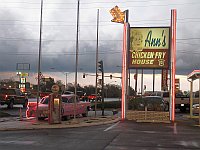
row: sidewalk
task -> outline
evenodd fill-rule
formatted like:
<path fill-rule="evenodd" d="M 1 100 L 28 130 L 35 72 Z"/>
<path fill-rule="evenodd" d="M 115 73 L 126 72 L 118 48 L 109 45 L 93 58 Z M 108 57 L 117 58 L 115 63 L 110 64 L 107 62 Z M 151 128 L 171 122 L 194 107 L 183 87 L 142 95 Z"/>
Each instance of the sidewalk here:
<path fill-rule="evenodd" d="M 46 129 L 65 128 L 73 128 L 82 127 L 99 125 L 108 124 L 114 123 L 120 121 L 120 113 L 113 115 L 112 111 L 107 111 L 105 112 L 105 116 L 101 116 L 101 111 L 97 111 L 96 117 L 94 117 L 94 111 L 90 111 L 92 112 L 89 112 L 88 117 L 82 117 L 74 119 L 71 119 L 67 121 L 62 121 L 61 124 L 54 124 L 50 125 L 48 124 L 48 120 L 38 121 L 37 122 L 35 118 L 28 118 L 30 119 L 25 118 L 15 117 L 8 117 L 0 118 L 0 131 L 4 131 L 23 130 L 27 130 L 42 129 Z M 176 119 L 175 123 L 179 124 L 177 125 L 192 126 L 196 126 L 200 127 L 200 125 L 198 125 L 198 119 L 192 119 L 187 115 L 182 115 L 182 117 L 176 117 Z"/>
<path fill-rule="evenodd" d="M 114 123 L 120 121 L 120 117 L 117 115 L 110 115 L 102 116 L 98 115 L 101 114 L 98 112 L 96 117 L 90 115 L 89 117 L 84 117 L 73 119 L 71 119 L 67 121 L 62 121 L 61 124 L 55 124 L 49 125 L 48 120 L 38 121 L 34 118 L 28 118 L 30 119 L 25 118 L 13 117 L 4 118 L 0 118 L 0 131 L 6 131 L 21 130 L 25 130 L 44 129 L 63 128 L 73 128 L 82 127 L 99 125 L 108 124 Z"/>

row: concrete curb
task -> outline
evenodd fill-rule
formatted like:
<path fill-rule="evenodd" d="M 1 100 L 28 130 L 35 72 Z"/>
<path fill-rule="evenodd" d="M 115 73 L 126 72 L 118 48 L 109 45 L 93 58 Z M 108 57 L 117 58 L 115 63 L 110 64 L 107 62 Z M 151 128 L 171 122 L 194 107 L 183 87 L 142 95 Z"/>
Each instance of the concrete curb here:
<path fill-rule="evenodd" d="M 3 126 L 2 128 L 0 123 L 0 131 L 10 131 L 27 130 L 45 129 L 56 129 L 71 128 L 75 128 L 84 127 L 93 126 L 109 124 L 115 123 L 119 121 L 120 121 L 120 117 L 110 117 L 108 118 L 103 119 L 101 118 L 88 118 L 83 120 L 79 120 L 79 122 L 72 120 L 66 121 L 62 121 L 62 123 L 60 124 L 56 124 L 50 125 L 46 122 L 41 122 L 35 123 L 37 122 L 31 122 L 31 120 L 28 120 L 8 122 L 4 124 L 4 128 Z M 6 126 L 6 124 L 11 124 L 14 126 Z"/>

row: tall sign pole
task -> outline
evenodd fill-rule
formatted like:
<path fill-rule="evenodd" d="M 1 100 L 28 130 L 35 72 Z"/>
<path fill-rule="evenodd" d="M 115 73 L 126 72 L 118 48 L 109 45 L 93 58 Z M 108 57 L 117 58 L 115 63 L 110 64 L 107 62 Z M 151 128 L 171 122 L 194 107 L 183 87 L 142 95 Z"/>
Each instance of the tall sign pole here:
<path fill-rule="evenodd" d="M 125 119 L 126 109 L 127 98 L 127 94 L 128 86 L 127 88 L 128 82 L 128 59 L 129 42 L 130 44 L 129 37 L 129 30 L 130 26 L 128 22 L 128 10 L 121 12 L 121 11 L 118 6 L 116 6 L 110 10 L 110 12 L 113 17 L 112 22 L 120 23 L 124 24 L 123 33 L 123 41 L 122 58 L 122 81 L 121 79 L 122 85 L 122 95 L 121 108 L 122 106 L 121 115 L 121 119 L 123 120 Z"/>
<path fill-rule="evenodd" d="M 175 120 L 175 82 L 176 66 L 176 21 L 177 13 L 176 9 L 172 9 L 171 12 L 171 83 L 170 100 L 170 119 L 173 123 Z"/>
<path fill-rule="evenodd" d="M 127 57 L 128 59 L 128 55 L 129 41 L 128 43 L 129 30 L 130 26 L 128 22 L 128 9 L 127 11 L 126 9 L 125 14 L 124 29 L 123 34 L 124 32 L 123 37 L 123 44 L 122 61 L 122 106 L 121 104 L 122 108 L 122 115 L 121 117 L 123 121 L 126 117 L 126 115 L 127 101 L 128 103 L 127 99 L 128 93 L 127 95 L 128 87 L 128 61 Z"/>

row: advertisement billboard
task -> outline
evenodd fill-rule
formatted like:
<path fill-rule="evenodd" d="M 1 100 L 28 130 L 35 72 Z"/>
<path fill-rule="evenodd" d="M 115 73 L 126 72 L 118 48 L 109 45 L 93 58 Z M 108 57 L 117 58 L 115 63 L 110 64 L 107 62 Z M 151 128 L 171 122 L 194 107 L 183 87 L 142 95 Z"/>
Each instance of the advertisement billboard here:
<path fill-rule="evenodd" d="M 138 68 L 151 69 L 155 68 L 156 69 L 168 69 L 169 65 L 170 51 L 170 27 L 131 27 L 130 30 L 130 40 L 129 61 L 129 68 Z"/>

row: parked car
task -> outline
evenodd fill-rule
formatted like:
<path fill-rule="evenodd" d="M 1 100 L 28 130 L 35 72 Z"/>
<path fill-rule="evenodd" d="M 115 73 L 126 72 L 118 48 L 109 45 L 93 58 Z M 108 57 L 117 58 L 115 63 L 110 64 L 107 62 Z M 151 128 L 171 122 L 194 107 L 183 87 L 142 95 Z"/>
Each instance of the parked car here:
<path fill-rule="evenodd" d="M 69 94 L 67 95 L 63 95 L 61 96 L 62 100 L 61 111 L 62 118 L 68 119 L 69 117 L 74 115 L 74 105 L 75 95 L 73 94 L 69 95 Z M 43 119 L 48 118 L 48 110 L 49 96 L 46 96 L 41 99 L 38 105 L 38 119 Z M 76 115 L 80 115 L 80 114 L 84 117 L 88 116 L 87 115 L 87 113 L 90 109 L 90 103 L 88 102 L 81 102 L 78 98 L 76 108 Z M 37 103 L 35 102 L 30 102 L 27 107 L 26 116 L 27 118 L 32 117 L 36 117 Z"/>
<path fill-rule="evenodd" d="M 0 101 L 1 105 L 7 104 L 7 107 L 11 109 L 12 109 L 15 104 L 22 104 L 24 108 L 25 107 L 26 107 L 28 103 L 28 98 L 25 94 L 20 91 L 20 89 L 12 88 L 1 88 L 0 91 Z"/>
<path fill-rule="evenodd" d="M 199 104 L 194 104 L 192 108 L 193 113 L 194 115 L 198 115 L 199 113 Z"/>
<path fill-rule="evenodd" d="M 40 92 L 40 98 L 42 98 L 46 96 L 47 96 L 53 92 L 47 91 L 49 92 Z"/>
<path fill-rule="evenodd" d="M 158 96 L 146 96 L 142 97 L 138 97 L 134 99 L 131 99 L 129 102 L 129 109 L 136 110 L 140 110 L 144 111 L 145 109 L 146 106 L 147 108 L 147 110 L 150 111 L 167 111 L 169 110 L 169 106 L 168 102 L 164 101 L 164 99 L 162 97 Z"/>
<path fill-rule="evenodd" d="M 74 94 L 74 92 L 70 91 L 63 91 L 62 95 L 63 94 L 68 95 Z"/>
<path fill-rule="evenodd" d="M 95 101 L 95 100 L 97 96 L 97 101 L 101 101 L 101 97 L 98 93 L 96 97 L 96 95 L 97 94 L 92 94 L 88 96 L 88 100 L 91 101 Z"/>

